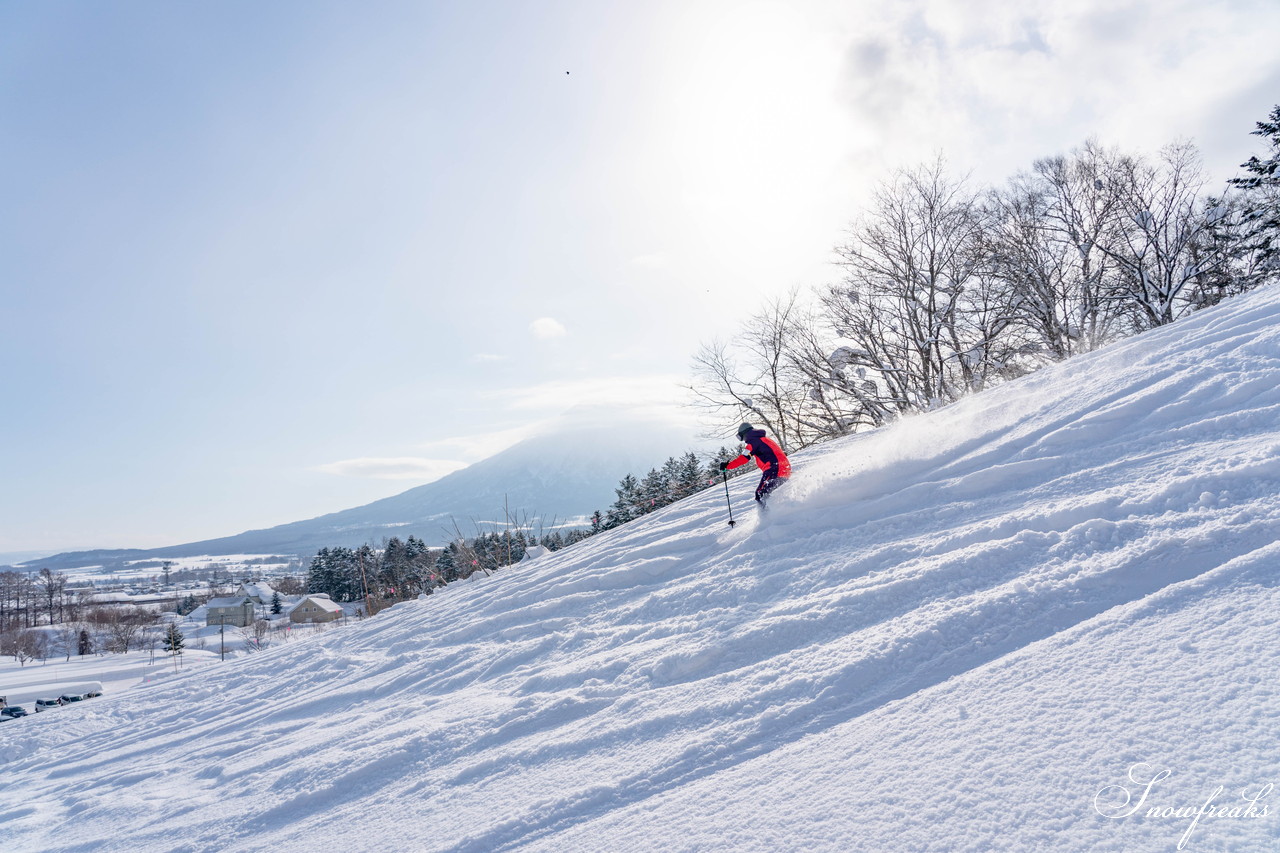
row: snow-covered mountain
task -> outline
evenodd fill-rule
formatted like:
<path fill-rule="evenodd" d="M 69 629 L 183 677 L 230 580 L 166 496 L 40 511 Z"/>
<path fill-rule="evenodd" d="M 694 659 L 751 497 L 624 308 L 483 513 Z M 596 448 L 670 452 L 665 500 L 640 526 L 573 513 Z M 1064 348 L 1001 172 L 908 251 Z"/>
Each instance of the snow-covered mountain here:
<path fill-rule="evenodd" d="M 432 546 L 448 542 L 455 522 L 464 535 L 474 535 L 479 522 L 503 522 L 505 510 L 517 519 L 540 519 L 545 530 L 570 521 L 580 521 L 597 509 L 604 510 L 614 501 L 617 482 L 629 472 L 639 477 L 666 460 L 703 446 L 692 427 L 622 409 L 606 407 L 579 407 L 508 449 L 436 481 L 369 504 L 305 520 L 219 538 L 156 549 L 78 552 L 42 559 L 38 565 L 58 569 L 114 561 L 213 554 L 293 554 L 306 557 L 325 546 L 354 546 L 395 536 L 417 535 Z"/>
<path fill-rule="evenodd" d="M 921 417 L 796 456 L 796 474 L 764 517 L 750 508 L 750 481 L 732 484 L 744 523 L 727 528 L 723 492 L 714 489 L 553 555 L 404 604 L 341 631 L 0 727 L 0 833 L 13 850 L 309 851 L 321 838 L 355 851 L 1126 851 L 1203 850 L 1274 851 L 1280 834 L 1280 623 L 1280 291 L 1271 288 Z"/>

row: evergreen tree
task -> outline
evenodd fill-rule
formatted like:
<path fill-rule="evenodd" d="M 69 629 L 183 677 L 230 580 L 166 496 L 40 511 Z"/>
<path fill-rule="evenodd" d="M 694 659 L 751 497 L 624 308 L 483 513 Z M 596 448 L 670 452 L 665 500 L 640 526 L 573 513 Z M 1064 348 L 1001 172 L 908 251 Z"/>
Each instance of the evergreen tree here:
<path fill-rule="evenodd" d="M 499 565 L 499 549 L 496 534 L 491 533 L 480 535 L 473 539 L 468 548 L 465 542 L 462 547 L 464 553 L 469 550 L 469 559 L 464 560 L 464 565 L 469 567 L 464 570 L 464 576 L 481 569 L 487 572 L 495 570 Z"/>
<path fill-rule="evenodd" d="M 695 493 L 708 485 L 708 473 L 704 470 L 695 453 L 689 451 L 681 460 L 677 474 L 678 492 L 681 498 Z"/>
<path fill-rule="evenodd" d="M 393 537 L 386 545 L 382 553 L 380 566 L 377 577 L 379 589 L 378 594 L 398 598 L 404 595 L 405 578 L 410 573 L 410 560 L 408 546 L 397 537 Z"/>
<path fill-rule="evenodd" d="M 656 469 L 651 469 L 639 485 L 638 496 L 638 514 L 644 514 L 655 511 L 668 503 L 668 490 L 667 483 L 660 471 Z"/>
<path fill-rule="evenodd" d="M 411 534 L 406 541 L 405 546 L 405 556 L 410 561 L 414 561 L 419 559 L 429 551 L 423 540 Z"/>
<path fill-rule="evenodd" d="M 81 656 L 85 656 L 93 653 L 93 642 L 87 629 L 82 628 L 79 633 L 77 647 L 77 654 Z"/>
<path fill-rule="evenodd" d="M 1258 122 L 1252 134 L 1265 139 L 1270 149 L 1268 157 L 1252 156 L 1241 166 L 1248 172 L 1247 176 L 1230 179 L 1229 184 L 1244 191 L 1246 238 L 1250 247 L 1257 253 L 1260 266 L 1274 274 L 1280 267 L 1280 105 L 1276 105 L 1266 121 Z"/>
<path fill-rule="evenodd" d="M 509 562 L 513 564 L 521 562 L 524 558 L 530 544 L 530 538 L 522 528 L 517 528 L 514 533 L 509 534 L 510 542 L 510 547 Z"/>
<path fill-rule="evenodd" d="M 279 591 L 273 591 L 270 612 L 274 615 L 281 615 L 283 608 L 281 597 Z"/>
<path fill-rule="evenodd" d="M 174 657 L 175 671 L 178 667 L 178 660 L 181 655 L 184 644 L 184 636 L 178 628 L 176 623 L 170 623 L 164 637 L 162 646 L 165 652 Z"/>
<path fill-rule="evenodd" d="M 333 575 L 331 555 L 330 549 L 326 547 L 319 550 L 313 558 L 308 569 L 306 581 L 307 591 L 311 593 L 324 593 L 332 595 L 333 581 Z"/>
<path fill-rule="evenodd" d="M 451 543 L 442 550 L 437 558 L 435 566 L 436 572 L 443 583 L 451 583 L 459 578 L 458 555 L 458 549 L 456 543 Z"/>
<path fill-rule="evenodd" d="M 163 649 L 170 654 L 180 654 L 184 645 L 184 636 L 178 627 L 176 623 L 170 623 L 163 640 Z"/>
<path fill-rule="evenodd" d="M 366 596 L 374 594 L 375 588 L 376 575 L 380 562 L 371 545 L 365 542 L 353 554 L 352 576 L 353 584 L 358 593 L 351 600 L 358 598 L 364 599 Z"/>
<path fill-rule="evenodd" d="M 616 499 L 613 505 L 608 509 L 607 527 L 612 528 L 628 522 L 640 516 L 640 484 L 633 475 L 627 474 L 620 482 L 619 486 L 615 489 Z"/>
<path fill-rule="evenodd" d="M 425 590 L 429 591 L 435 584 L 431 578 L 435 573 L 435 557 L 422 539 L 412 535 L 406 540 L 404 552 L 406 561 L 405 576 L 403 580 L 405 587 L 402 598 L 410 598 Z"/>
<path fill-rule="evenodd" d="M 344 547 L 322 548 L 313 559 L 307 573 L 307 591 L 313 593 L 325 593 L 335 601 L 353 601 L 362 597 L 362 589 L 356 552 Z"/>
<path fill-rule="evenodd" d="M 740 451 L 726 447 L 721 447 L 714 455 L 712 459 L 711 470 L 718 473 L 720 464 L 734 459 L 740 455 Z M 745 466 L 742 466 L 727 473 L 730 478 L 750 470 Z"/>
<path fill-rule="evenodd" d="M 674 457 L 669 457 L 661 468 L 661 477 L 665 488 L 664 505 L 677 501 L 684 496 L 680 492 L 680 473 L 681 463 Z"/>
<path fill-rule="evenodd" d="M 361 599 L 363 595 L 363 584 L 361 580 L 359 560 L 357 552 L 349 548 L 333 548 L 334 571 L 336 586 L 335 600 L 348 601 L 355 601 Z"/>

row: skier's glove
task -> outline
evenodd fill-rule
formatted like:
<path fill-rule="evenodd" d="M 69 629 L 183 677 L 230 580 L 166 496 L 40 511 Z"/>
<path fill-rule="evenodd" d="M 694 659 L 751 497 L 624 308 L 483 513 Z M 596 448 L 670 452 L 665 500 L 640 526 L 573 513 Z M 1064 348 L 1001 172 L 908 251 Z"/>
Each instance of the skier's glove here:
<path fill-rule="evenodd" d="M 728 471 L 728 463 L 723 461 L 719 465 L 719 469 L 722 471 Z"/>

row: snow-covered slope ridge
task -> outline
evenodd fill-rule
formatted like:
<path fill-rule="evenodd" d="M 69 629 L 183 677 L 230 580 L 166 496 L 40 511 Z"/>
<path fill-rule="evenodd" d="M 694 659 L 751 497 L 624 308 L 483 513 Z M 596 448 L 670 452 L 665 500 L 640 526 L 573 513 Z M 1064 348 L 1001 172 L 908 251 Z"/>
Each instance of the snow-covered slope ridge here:
<path fill-rule="evenodd" d="M 732 484 L 741 525 L 727 528 L 723 490 L 713 490 L 557 554 L 391 609 L 372 620 L 230 664 L 0 728 L 0 835 L 10 850 L 310 850 L 321 837 L 353 850 L 1174 850 L 1193 821 L 1171 810 L 1206 804 L 1247 806 L 1240 793 L 1258 794 L 1255 812 L 1207 816 L 1190 828 L 1185 849 L 1274 850 L 1280 833 L 1280 803 L 1262 787 L 1280 780 L 1280 594 L 1280 293 L 1269 289 L 896 426 L 797 455 L 797 473 L 762 520 L 749 507 L 751 481 Z M 1138 813 L 1124 814 L 1122 787 L 1137 801 L 1147 780 L 1161 772 Z"/>

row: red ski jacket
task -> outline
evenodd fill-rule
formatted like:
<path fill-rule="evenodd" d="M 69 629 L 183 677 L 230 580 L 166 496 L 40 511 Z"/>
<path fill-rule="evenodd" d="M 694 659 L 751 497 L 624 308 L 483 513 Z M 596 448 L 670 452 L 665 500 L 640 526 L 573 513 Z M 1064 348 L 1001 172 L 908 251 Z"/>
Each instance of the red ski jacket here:
<path fill-rule="evenodd" d="M 747 453 L 739 456 L 727 463 L 727 469 L 732 470 L 745 464 L 753 456 L 759 468 L 766 473 L 772 472 L 779 478 L 788 478 L 791 473 L 791 467 L 787 456 L 776 442 L 766 436 L 764 430 L 758 429 L 748 432 L 744 438 L 747 446 Z"/>

